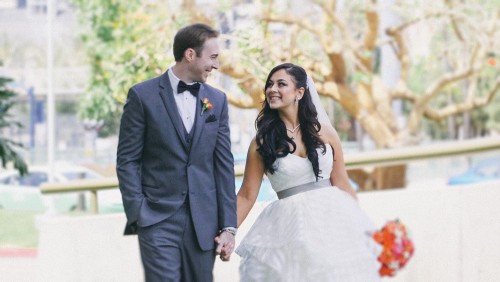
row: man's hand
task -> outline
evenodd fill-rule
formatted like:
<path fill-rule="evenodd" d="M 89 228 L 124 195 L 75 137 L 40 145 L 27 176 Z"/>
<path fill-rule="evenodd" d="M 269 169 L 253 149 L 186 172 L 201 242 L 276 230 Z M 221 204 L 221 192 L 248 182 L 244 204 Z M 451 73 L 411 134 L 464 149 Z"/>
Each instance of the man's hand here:
<path fill-rule="evenodd" d="M 229 261 L 235 245 L 235 237 L 232 233 L 225 231 L 224 230 L 221 234 L 214 239 L 217 244 L 216 253 L 216 255 L 219 255 L 221 260 L 224 261 Z"/>

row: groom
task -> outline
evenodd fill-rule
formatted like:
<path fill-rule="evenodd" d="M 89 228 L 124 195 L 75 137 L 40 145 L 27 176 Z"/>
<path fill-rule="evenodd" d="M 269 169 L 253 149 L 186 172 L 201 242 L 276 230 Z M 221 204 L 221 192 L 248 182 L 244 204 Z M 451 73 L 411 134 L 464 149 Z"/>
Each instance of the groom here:
<path fill-rule="evenodd" d="M 234 170 L 229 131 L 227 98 L 224 93 L 205 83 L 210 72 L 219 67 L 218 32 L 203 24 L 193 24 L 178 31 L 174 38 L 173 51 L 176 63 L 161 76 L 135 85 L 129 90 L 121 121 L 117 155 L 117 173 L 127 220 L 125 234 L 138 234 L 141 257 L 144 268 L 146 281 L 213 281 L 212 273 L 216 255 L 221 255 L 221 259 L 228 260 L 234 246 L 236 230 L 236 208 Z"/>

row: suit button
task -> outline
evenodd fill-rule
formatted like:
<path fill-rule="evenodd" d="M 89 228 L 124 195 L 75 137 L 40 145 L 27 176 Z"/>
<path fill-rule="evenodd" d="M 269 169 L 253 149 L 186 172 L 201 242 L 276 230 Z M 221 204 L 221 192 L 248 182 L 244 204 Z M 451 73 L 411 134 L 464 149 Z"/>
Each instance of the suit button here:
<path fill-rule="evenodd" d="M 186 192 L 182 192 L 181 195 L 185 196 L 186 194 Z"/>

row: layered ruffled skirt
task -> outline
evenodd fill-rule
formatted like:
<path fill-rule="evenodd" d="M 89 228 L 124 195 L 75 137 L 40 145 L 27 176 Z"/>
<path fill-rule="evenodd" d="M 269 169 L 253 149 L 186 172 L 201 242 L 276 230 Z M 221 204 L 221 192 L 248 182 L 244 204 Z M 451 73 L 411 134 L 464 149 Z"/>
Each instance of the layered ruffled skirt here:
<path fill-rule="evenodd" d="M 272 203 L 263 210 L 247 234 L 237 248 L 236 253 L 241 256 L 240 271 L 240 281 L 256 281 L 260 282 L 271 281 L 333 281 L 346 282 L 351 281 L 368 282 L 381 280 L 378 271 L 380 265 L 377 258 L 381 248 L 371 237 L 371 233 L 375 231 L 374 226 L 355 200 L 345 192 L 332 186 L 301 193 Z"/>

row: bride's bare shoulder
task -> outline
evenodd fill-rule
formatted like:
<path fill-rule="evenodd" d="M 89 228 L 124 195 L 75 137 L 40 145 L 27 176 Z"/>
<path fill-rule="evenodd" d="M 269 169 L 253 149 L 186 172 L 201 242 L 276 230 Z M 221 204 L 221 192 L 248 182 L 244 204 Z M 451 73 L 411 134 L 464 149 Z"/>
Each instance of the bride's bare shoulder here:
<path fill-rule="evenodd" d="M 249 146 L 251 147 L 249 148 L 257 149 L 258 147 L 257 140 L 256 138 L 258 137 L 253 137 L 251 141 Z"/>
<path fill-rule="evenodd" d="M 319 132 L 319 134 L 322 138 L 330 140 L 335 139 L 336 136 L 338 135 L 336 131 L 332 125 L 326 124 L 321 124 L 321 128 Z"/>
<path fill-rule="evenodd" d="M 248 155 L 253 154 L 257 155 L 257 151 L 259 147 L 259 145 L 257 143 L 256 137 L 255 137 L 251 140 L 248 150 Z"/>

